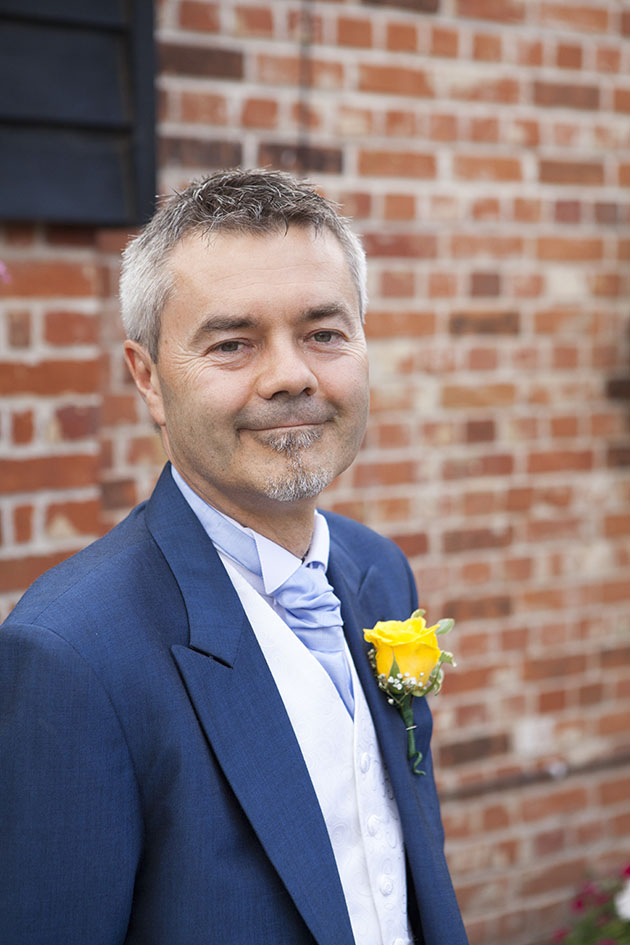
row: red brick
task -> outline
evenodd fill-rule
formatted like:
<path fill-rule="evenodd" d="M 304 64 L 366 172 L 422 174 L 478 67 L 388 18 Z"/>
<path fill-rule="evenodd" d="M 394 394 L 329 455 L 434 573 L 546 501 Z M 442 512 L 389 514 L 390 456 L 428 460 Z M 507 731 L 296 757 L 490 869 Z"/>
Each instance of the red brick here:
<path fill-rule="evenodd" d="M 454 335 L 477 334 L 508 335 L 518 334 L 520 330 L 518 311 L 479 311 L 473 310 L 471 311 L 461 311 L 453 312 L 449 319 L 449 332 Z"/>
<path fill-rule="evenodd" d="M 9 347 L 17 349 L 28 348 L 31 343 L 32 326 L 31 323 L 31 314 L 29 310 L 10 310 L 6 313 L 7 333 L 7 342 Z"/>
<path fill-rule="evenodd" d="M 620 71 L 621 67 L 621 50 L 615 47 L 599 46 L 596 51 L 596 68 L 603 72 L 615 73 Z"/>
<path fill-rule="evenodd" d="M 588 450 L 558 450 L 546 452 L 534 452 L 529 455 L 527 467 L 529 472 L 535 474 L 549 472 L 572 471 L 586 471 L 593 468 L 593 451 Z"/>
<path fill-rule="evenodd" d="M 386 220 L 411 220 L 415 218 L 416 212 L 416 204 L 414 195 L 402 194 L 386 194 L 385 198 L 384 215 Z"/>
<path fill-rule="evenodd" d="M 69 441 L 95 436 L 99 429 L 101 417 L 100 407 L 92 406 L 76 406 L 70 405 L 56 409 L 55 418 L 61 438 Z"/>
<path fill-rule="evenodd" d="M 100 502 L 95 499 L 90 500 L 68 501 L 61 503 L 51 503 L 46 510 L 45 526 L 47 534 L 52 537 L 59 535 L 66 537 L 70 535 L 97 535 L 102 531 L 101 512 Z"/>
<path fill-rule="evenodd" d="M 237 34 L 242 35 L 265 37 L 271 37 L 273 33 L 273 22 L 272 9 L 268 7 L 250 6 L 237 6 L 235 13 L 235 24 Z"/>
<path fill-rule="evenodd" d="M 620 88 L 614 90 L 614 107 L 615 111 L 627 113 L 630 112 L 630 89 L 618 89 Z"/>
<path fill-rule="evenodd" d="M 525 0 L 457 0 L 457 16 L 494 20 L 505 23 L 523 22 L 525 15 Z"/>
<path fill-rule="evenodd" d="M 451 252 L 454 257 L 470 257 L 481 255 L 499 258 L 509 256 L 521 256 L 523 251 L 523 238 L 519 236 L 511 236 L 507 234 L 502 236 L 475 234 L 462 234 L 454 234 L 451 240 Z"/>
<path fill-rule="evenodd" d="M 497 348 L 475 346 L 469 350 L 467 357 L 466 364 L 467 368 L 474 371 L 492 371 L 497 369 L 499 362 Z"/>
<path fill-rule="evenodd" d="M 454 530 L 445 532 L 443 536 L 443 548 L 446 553 L 453 553 L 465 551 L 473 551 L 485 548 L 504 548 L 511 544 L 513 539 L 512 528 L 508 526 L 500 530 L 492 530 L 487 528 Z"/>
<path fill-rule="evenodd" d="M 288 145 L 272 142 L 264 142 L 259 145 L 258 152 L 258 166 L 272 166 L 299 174 L 305 171 L 314 171 L 320 173 L 326 173 L 339 174 L 343 172 L 343 152 L 340 148 L 330 147 L 313 147 L 309 145 Z"/>
<path fill-rule="evenodd" d="M 368 18 L 364 18 L 344 16 L 339 16 L 337 23 L 337 44 L 354 47 L 368 47 L 372 46 L 373 39 L 372 32 L 372 20 Z"/>
<path fill-rule="evenodd" d="M 240 50 L 216 46 L 211 48 L 204 46 L 188 45 L 184 43 L 168 42 L 162 42 L 158 48 L 158 56 L 161 71 L 166 74 L 194 77 L 234 79 L 242 79 L 244 75 L 243 54 Z"/>
<path fill-rule="evenodd" d="M 60 259 L 53 262 L 38 260 L 27 261 L 17 260 L 6 264 L 9 276 L 9 282 L 0 281 L 0 297 L 18 296 L 23 297 L 54 297 L 101 296 L 104 285 L 104 269 L 91 263 L 72 263 Z"/>
<path fill-rule="evenodd" d="M 608 11 L 604 8 L 577 4 L 567 2 L 563 3 L 547 3 L 543 2 L 540 11 L 540 18 L 542 25 L 564 27 L 572 31 L 578 30 L 590 33 L 594 31 L 606 32 L 609 27 Z"/>
<path fill-rule="evenodd" d="M 436 324 L 435 314 L 431 312 L 413 311 L 369 311 L 366 322 L 366 332 L 369 338 L 403 337 L 408 336 L 414 337 L 435 334 Z"/>
<path fill-rule="evenodd" d="M 553 791 L 547 791 L 543 794 L 524 799 L 521 806 L 521 815 L 523 820 L 528 822 L 562 817 L 588 809 L 588 795 L 583 787 L 569 787 Z"/>
<path fill-rule="evenodd" d="M 433 56 L 453 57 L 457 57 L 459 49 L 459 34 L 455 29 L 451 29 L 444 27 L 438 27 L 434 26 L 431 31 L 431 40 L 430 51 Z"/>
<path fill-rule="evenodd" d="M 436 174 L 436 157 L 431 154 L 385 150 L 360 150 L 358 158 L 358 171 L 361 175 L 412 178 L 434 178 Z"/>
<path fill-rule="evenodd" d="M 430 298 L 444 297 L 451 298 L 457 294 L 457 277 L 454 273 L 436 272 L 429 273 L 428 290 L 428 294 Z"/>
<path fill-rule="evenodd" d="M 99 338 L 99 322 L 97 317 L 76 311 L 54 310 L 46 313 L 44 324 L 44 337 L 49 344 L 62 346 L 67 345 L 88 344 L 95 344 Z"/>
<path fill-rule="evenodd" d="M 409 534 L 392 536 L 392 539 L 399 547 L 407 557 L 412 557 L 426 554 L 428 550 L 428 538 L 426 534 L 422 533 L 417 533 L 413 534 Z"/>
<path fill-rule="evenodd" d="M 541 81 L 539 80 L 534 82 L 533 96 L 534 104 L 547 107 L 556 107 L 595 110 L 599 108 L 600 100 L 600 91 L 597 85 L 583 85 Z"/>
<path fill-rule="evenodd" d="M 359 462 L 354 466 L 354 483 L 358 487 L 396 485 L 413 483 L 415 479 L 415 465 L 412 461 L 406 460 L 405 461 L 385 463 L 375 463 L 367 464 Z"/>
<path fill-rule="evenodd" d="M 33 531 L 32 522 L 33 524 L 33 505 L 18 505 L 13 508 L 13 530 L 14 538 L 17 543 L 26 543 L 32 539 Z"/>
<path fill-rule="evenodd" d="M 70 555 L 71 551 L 67 550 L 61 552 L 3 560 L 0 570 L 0 593 L 23 591 L 45 571 L 55 566 Z"/>
<path fill-rule="evenodd" d="M 135 437 L 129 441 L 126 452 L 126 459 L 129 464 L 134 465 L 152 465 L 159 469 L 164 463 L 166 458 L 164 452 L 160 436 L 157 433 L 152 436 L 143 436 Z"/>
<path fill-rule="evenodd" d="M 517 79 L 507 78 L 492 78 L 488 77 L 484 79 L 462 78 L 455 75 L 450 82 L 450 96 L 456 100 L 503 104 L 517 104 L 521 98 L 521 87 Z"/>
<path fill-rule="evenodd" d="M 516 396 L 516 390 L 513 384 L 505 383 L 490 384 L 470 386 L 445 384 L 442 390 L 441 402 L 443 407 L 453 407 L 508 406 L 514 404 Z"/>
<path fill-rule="evenodd" d="M 448 114 L 438 114 L 430 115 L 429 135 L 432 140 L 437 141 L 455 141 L 458 137 L 458 121 L 457 116 Z"/>
<path fill-rule="evenodd" d="M 520 222 L 536 223 L 540 221 L 541 217 L 542 205 L 541 201 L 537 199 L 517 198 L 514 201 L 514 217 L 515 221 Z"/>
<path fill-rule="evenodd" d="M 101 484 L 102 500 L 102 505 L 104 510 L 123 509 L 128 509 L 135 505 L 137 501 L 137 494 L 136 485 L 134 481 L 130 479 L 114 479 Z"/>
<path fill-rule="evenodd" d="M 408 95 L 421 98 L 431 98 L 435 95 L 430 77 L 422 70 L 386 65 L 360 65 L 359 70 L 359 90 L 365 92 L 384 93 L 400 95 Z"/>
<path fill-rule="evenodd" d="M 60 360 L 56 361 L 44 361 L 37 364 L 25 364 L 13 362 L 0 363 L 0 395 L 13 395 L 24 393 L 45 394 L 49 395 L 67 392 L 84 393 L 97 392 L 100 386 L 100 365 L 98 360 L 83 360 L 79 361 Z"/>
<path fill-rule="evenodd" d="M 497 198 L 491 197 L 482 197 L 474 201 L 471 208 L 473 219 L 481 221 L 499 221 L 502 215 L 501 204 Z"/>
<path fill-rule="evenodd" d="M 445 480 L 491 476 L 502 476 L 512 475 L 514 468 L 514 456 L 505 454 L 492 454 L 485 456 L 474 457 L 458 460 L 447 460 L 443 465 L 442 474 Z"/>
<path fill-rule="evenodd" d="M 183 28 L 196 31 L 209 32 L 219 32 L 220 27 L 219 16 L 219 3 L 197 2 L 194 0 L 181 0 L 179 7 L 179 23 Z"/>
<path fill-rule="evenodd" d="M 180 100 L 181 120 L 190 123 L 213 124 L 225 125 L 228 121 L 226 98 L 222 95 L 196 91 L 182 91 Z"/>
<path fill-rule="evenodd" d="M 542 183 L 580 185 L 602 185 L 604 181 L 604 168 L 603 163 L 598 161 L 584 162 L 549 160 L 540 160 L 539 165 L 539 179 Z"/>
<path fill-rule="evenodd" d="M 418 44 L 418 32 L 416 26 L 410 23 L 399 23 L 393 22 L 387 24 L 386 43 L 387 49 L 394 52 L 416 52 Z"/>
<path fill-rule="evenodd" d="M 11 414 L 11 438 L 13 443 L 20 445 L 31 442 L 33 438 L 34 430 L 34 419 L 32 410 L 24 410 L 22 411 L 17 411 Z"/>
<path fill-rule="evenodd" d="M 561 68 L 576 69 L 581 69 L 583 60 L 583 50 L 580 45 L 571 43 L 559 43 L 556 52 L 556 65 Z"/>
<path fill-rule="evenodd" d="M 522 179 L 521 161 L 517 158 L 476 155 L 463 155 L 459 154 L 455 156 L 454 165 L 455 175 L 460 178 L 466 180 L 509 181 L 517 181 Z"/>
<path fill-rule="evenodd" d="M 3 486 L 3 491 L 8 494 L 34 491 L 42 489 L 58 489 L 87 486 L 97 481 L 98 469 L 98 458 L 92 455 L 73 454 L 69 455 L 56 455 L 16 460 L 0 460 L 0 480 Z"/>
<path fill-rule="evenodd" d="M 573 239 L 566 237 L 540 237 L 537 241 L 537 257 L 542 260 L 565 261 L 588 261 L 601 259 L 603 255 L 603 240 L 596 238 L 577 238 Z"/>
<path fill-rule="evenodd" d="M 500 139 L 500 131 L 498 118 L 483 116 L 485 117 L 473 117 L 470 122 L 470 140 L 477 142 L 481 142 L 498 143 Z M 480 159 L 478 155 L 474 155 L 472 160 L 490 161 L 493 166 L 495 166 L 499 169 L 494 173 L 501 174 L 501 168 L 505 161 L 511 159 L 488 157 Z M 517 161 L 518 165 L 520 169 L 520 163 Z M 465 158 L 465 160 L 470 160 L 470 158 Z M 481 175 L 485 172 L 480 171 Z M 496 179 L 502 179 L 500 176 Z"/>
<path fill-rule="evenodd" d="M 400 271 L 384 270 L 381 276 L 380 291 L 385 298 L 410 298 L 414 295 L 415 289 L 415 277 L 413 272 L 408 270 Z"/>
<path fill-rule="evenodd" d="M 579 223 L 582 217 L 582 206 L 580 202 L 576 200 L 568 201 L 556 201 L 554 209 L 554 217 L 557 222 L 564 223 Z"/>
<path fill-rule="evenodd" d="M 492 442 L 496 437 L 496 429 L 494 421 L 490 420 L 470 420 L 466 422 L 465 431 L 465 439 L 467 443 Z"/>
<path fill-rule="evenodd" d="M 133 394 L 109 394 L 103 398 L 102 415 L 102 422 L 105 427 L 114 426 L 119 424 L 134 423 L 137 419 L 137 410 L 138 402 L 137 397 Z"/>
<path fill-rule="evenodd" d="M 475 34 L 473 40 L 473 59 L 484 61 L 499 62 L 502 58 L 502 41 L 501 36 L 494 34 Z"/>
<path fill-rule="evenodd" d="M 435 236 L 415 233 L 398 233 L 368 232 L 363 235 L 363 244 L 369 257 L 431 258 L 435 258 L 437 254 L 437 240 Z"/>

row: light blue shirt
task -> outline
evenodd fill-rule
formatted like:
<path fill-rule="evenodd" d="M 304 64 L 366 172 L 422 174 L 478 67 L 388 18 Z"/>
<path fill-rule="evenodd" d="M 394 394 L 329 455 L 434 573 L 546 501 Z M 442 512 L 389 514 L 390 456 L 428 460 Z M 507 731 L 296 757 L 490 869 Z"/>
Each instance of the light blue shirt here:
<path fill-rule="evenodd" d="M 220 553 L 227 555 L 238 570 L 253 588 L 262 595 L 278 614 L 284 619 L 285 609 L 274 601 L 273 594 L 301 564 L 314 564 L 326 570 L 328 564 L 330 540 L 328 525 L 325 518 L 315 510 L 313 531 L 310 546 L 303 560 L 299 558 L 283 547 L 248 527 L 245 527 L 207 503 L 189 486 L 175 467 L 171 466 L 173 479 L 214 545 L 220 531 L 222 519 L 228 522 L 254 539 L 261 564 L 262 577 L 249 569 L 221 547 Z"/>

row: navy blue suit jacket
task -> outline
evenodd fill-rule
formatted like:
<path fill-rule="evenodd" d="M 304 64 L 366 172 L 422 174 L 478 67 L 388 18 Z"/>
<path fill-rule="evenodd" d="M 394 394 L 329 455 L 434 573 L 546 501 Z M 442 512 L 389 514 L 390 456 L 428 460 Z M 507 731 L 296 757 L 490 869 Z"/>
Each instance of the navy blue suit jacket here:
<path fill-rule="evenodd" d="M 326 828 L 295 737 L 275 684 L 229 579 L 211 543 L 172 480 L 168 465 L 153 495 L 108 535 L 39 579 L 14 610 L 0 632 L 0 926 L 4 945 L 348 945 L 354 940 Z M 397 547 L 357 523 L 327 514 L 331 533 L 330 579 L 340 599 L 347 638 L 367 698 L 400 811 L 408 860 L 410 908 L 418 940 L 428 945 L 465 945 L 466 939 L 443 855 L 443 837 L 429 751 L 431 720 L 426 700 L 416 700 L 418 747 L 423 751 L 426 777 L 412 775 L 407 758 L 403 720 L 376 687 L 360 630 L 380 619 L 406 618 L 417 604 L 409 567 Z"/>

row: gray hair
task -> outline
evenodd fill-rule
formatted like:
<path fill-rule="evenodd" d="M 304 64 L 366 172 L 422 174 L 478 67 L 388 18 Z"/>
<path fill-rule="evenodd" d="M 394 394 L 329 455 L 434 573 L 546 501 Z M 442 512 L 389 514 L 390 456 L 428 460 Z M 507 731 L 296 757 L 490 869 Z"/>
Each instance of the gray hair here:
<path fill-rule="evenodd" d="M 217 232 L 248 233 L 269 233 L 295 226 L 312 228 L 316 233 L 326 229 L 336 237 L 342 248 L 357 291 L 360 316 L 364 318 L 367 302 L 367 282 L 365 253 L 358 236 L 353 233 L 347 220 L 340 215 L 336 205 L 316 192 L 313 185 L 280 171 L 231 169 L 220 171 L 191 183 L 182 193 L 175 193 L 166 199 L 139 235 L 130 242 L 123 254 L 120 294 L 123 324 L 128 338 L 142 344 L 155 362 L 158 354 L 161 315 L 174 281 L 167 261 L 174 247 L 186 236 L 194 233 L 208 235 Z"/>

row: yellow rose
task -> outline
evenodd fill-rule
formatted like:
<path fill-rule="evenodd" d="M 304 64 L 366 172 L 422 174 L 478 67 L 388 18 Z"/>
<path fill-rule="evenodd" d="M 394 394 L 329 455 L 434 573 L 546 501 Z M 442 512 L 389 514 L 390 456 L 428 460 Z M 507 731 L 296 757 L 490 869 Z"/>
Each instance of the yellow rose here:
<path fill-rule="evenodd" d="M 376 661 L 377 673 L 389 676 L 395 660 L 399 670 L 403 675 L 407 673 L 418 680 L 421 684 L 427 680 L 431 672 L 438 663 L 441 651 L 437 643 L 436 626 L 427 628 L 423 616 L 413 616 L 403 621 L 379 621 L 371 630 L 364 630 L 364 636 L 367 641 L 373 644 L 376 652 Z"/>

